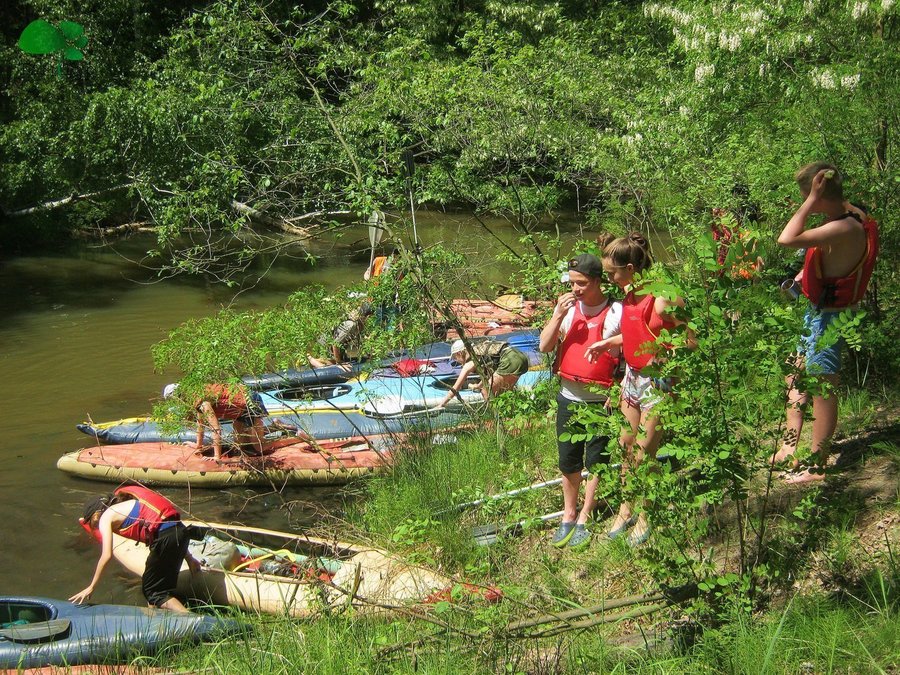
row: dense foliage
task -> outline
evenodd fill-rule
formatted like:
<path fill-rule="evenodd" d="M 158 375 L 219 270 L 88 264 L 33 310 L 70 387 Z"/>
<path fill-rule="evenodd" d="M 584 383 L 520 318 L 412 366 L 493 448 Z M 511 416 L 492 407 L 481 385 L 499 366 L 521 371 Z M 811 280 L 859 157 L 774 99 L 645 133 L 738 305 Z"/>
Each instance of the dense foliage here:
<path fill-rule="evenodd" d="M 415 186 L 418 201 L 462 204 L 511 215 L 526 230 L 552 208 L 576 206 L 596 221 L 648 228 L 674 226 L 730 201 L 731 186 L 741 181 L 772 224 L 782 222 L 794 167 L 813 158 L 830 158 L 846 169 L 857 197 L 874 205 L 886 224 L 885 250 L 892 250 L 897 189 L 892 151 L 897 124 L 897 10 L 892 3 L 669 3 L 381 1 L 313 3 L 193 3 L 122 2 L 78 5 L 59 0 L 18 0 L 5 23 L 0 202 L 8 212 L 48 200 L 102 192 L 65 215 L 66 228 L 138 218 L 161 225 L 161 256 L 195 272 L 212 264 L 197 248 L 211 240 L 219 251 L 246 223 L 231 207 L 234 199 L 284 220 L 321 210 L 368 214 L 374 206 L 405 205 L 401 149 L 413 148 L 419 173 Z M 80 21 L 90 41 L 83 61 L 66 63 L 59 74 L 54 60 L 22 53 L 14 42 L 29 20 Z M 35 222 L 9 219 L 6 238 Z M 167 249 L 186 230 L 196 245 Z"/>

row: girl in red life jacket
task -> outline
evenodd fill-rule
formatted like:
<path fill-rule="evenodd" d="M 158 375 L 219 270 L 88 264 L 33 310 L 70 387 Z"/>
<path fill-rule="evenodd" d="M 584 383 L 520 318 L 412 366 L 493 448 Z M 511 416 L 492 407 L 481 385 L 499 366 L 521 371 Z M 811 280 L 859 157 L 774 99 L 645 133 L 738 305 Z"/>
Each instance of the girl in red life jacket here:
<path fill-rule="evenodd" d="M 833 165 L 821 161 L 803 166 L 795 176 L 804 201 L 781 232 L 777 243 L 788 248 L 807 249 L 801 279 L 803 293 L 812 303 L 805 317 L 805 335 L 801 338 L 796 363 L 797 369 L 819 377 L 834 388 L 838 386 L 842 340 L 826 348 L 818 347 L 819 338 L 843 308 L 852 307 L 863 297 L 878 254 L 877 228 L 868 213 L 844 200 L 841 175 Z M 838 409 L 837 391 L 833 388 L 829 395 L 813 395 L 813 423 L 811 449 L 815 464 L 810 470 L 798 471 L 799 463 L 794 456 L 803 426 L 803 409 L 811 396 L 797 387 L 797 374 L 787 376 L 788 395 L 785 434 L 781 449 L 770 458 L 772 464 L 790 460 L 795 472 L 787 478 L 788 482 L 804 482 L 823 479 L 832 436 L 836 428 Z M 812 214 L 823 214 L 825 219 L 822 224 L 807 229 L 807 221 Z"/>
<path fill-rule="evenodd" d="M 117 489 L 113 495 L 93 498 L 86 503 L 81 523 L 101 540 L 101 554 L 89 586 L 68 599 L 79 604 L 89 599 L 112 555 L 113 533 L 148 545 L 150 550 L 142 577 L 142 590 L 149 605 L 180 612 L 189 612 L 174 594 L 182 562 L 186 560 L 192 574 L 200 569 L 200 563 L 188 552 L 189 536 L 175 506 L 162 495 L 141 486 L 128 486 Z"/>
<path fill-rule="evenodd" d="M 670 300 L 655 297 L 633 286 L 635 275 L 646 271 L 652 263 L 647 240 L 637 232 L 627 236 L 615 240 L 605 248 L 602 263 L 608 278 L 626 292 L 622 314 L 622 348 L 626 363 L 626 374 L 622 384 L 622 396 L 620 408 L 630 426 L 621 433 L 620 442 L 625 452 L 622 468 L 623 482 L 629 469 L 637 466 L 647 456 L 654 458 L 661 439 L 661 431 L 658 427 L 659 417 L 651 412 L 670 389 L 670 380 L 642 375 L 642 369 L 657 360 L 659 351 L 668 346 L 658 343 L 657 338 L 663 329 L 669 330 L 684 323 L 670 313 L 675 306 L 684 307 L 681 298 Z M 627 541 L 632 546 L 637 546 L 646 541 L 650 533 L 650 527 L 644 512 L 634 515 L 631 502 L 623 502 L 608 534 L 611 539 L 622 536 L 633 524 L 634 528 Z M 688 331 L 688 345 L 693 348 L 693 335 Z M 589 358 L 595 358 L 592 345 L 588 350 Z M 643 437 L 638 436 L 640 428 L 644 431 Z"/>

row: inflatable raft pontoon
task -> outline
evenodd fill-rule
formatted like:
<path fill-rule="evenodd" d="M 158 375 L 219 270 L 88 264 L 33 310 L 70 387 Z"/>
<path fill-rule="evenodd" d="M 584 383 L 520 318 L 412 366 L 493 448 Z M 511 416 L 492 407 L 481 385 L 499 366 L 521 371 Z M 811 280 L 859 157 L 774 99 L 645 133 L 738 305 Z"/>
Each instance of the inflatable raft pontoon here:
<path fill-rule="evenodd" d="M 67 601 L 31 596 L 2 596 L 0 600 L 0 669 L 17 669 L 21 670 L 51 666 L 73 666 L 85 664 L 126 663 L 137 656 L 154 653 L 168 644 L 217 639 L 240 632 L 243 628 L 239 622 L 207 615 L 178 613 L 166 610 L 118 605 L 78 605 Z"/>

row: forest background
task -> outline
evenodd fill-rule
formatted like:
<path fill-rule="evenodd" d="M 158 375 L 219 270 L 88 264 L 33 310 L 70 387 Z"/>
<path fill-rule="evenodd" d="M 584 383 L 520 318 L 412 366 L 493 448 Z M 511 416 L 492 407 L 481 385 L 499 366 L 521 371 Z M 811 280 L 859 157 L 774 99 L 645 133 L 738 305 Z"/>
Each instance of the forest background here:
<path fill-rule="evenodd" d="M 848 195 L 871 208 L 881 224 L 882 256 L 876 279 L 879 326 L 895 326 L 896 210 L 900 181 L 893 156 L 898 118 L 898 12 L 893 0 L 874 2 L 507 2 L 409 1 L 283 3 L 16 0 L 1 8 L 3 23 L 0 152 L 0 241 L 6 252 L 42 245 L 77 232 L 108 233 L 146 225 L 156 230 L 159 244 L 148 255 L 163 275 L 197 272 L 229 283 L 256 256 L 289 248 L 334 216 L 365 219 L 375 208 L 405 213 L 409 186 L 417 203 L 507 216 L 526 239 L 511 254 L 522 266 L 553 267 L 555 262 L 531 235 L 558 210 L 576 211 L 589 228 L 670 232 L 682 241 L 672 249 L 676 260 L 693 255 L 711 223 L 711 208 L 753 213 L 750 235 L 773 271 L 791 256 L 771 244 L 799 197 L 791 176 L 800 164 L 819 159 L 833 161 L 846 173 Z M 16 45 L 27 23 L 36 18 L 83 25 L 82 48 L 36 57 Z M 898 362 L 892 333 L 876 328 L 865 339 L 875 369 L 890 373 Z M 401 155 L 411 150 L 416 171 L 411 186 Z M 280 230 L 281 238 L 265 237 L 253 224 Z M 532 274 L 516 290 L 535 292 Z"/>
<path fill-rule="evenodd" d="M 668 451 L 705 477 L 688 493 L 675 472 L 643 476 L 638 488 L 662 505 L 653 522 L 673 525 L 671 541 L 647 554 L 648 575 L 665 584 L 714 583 L 753 607 L 759 586 L 787 578 L 796 551 L 813 549 L 824 505 L 811 498 L 794 505 L 797 520 L 785 530 L 761 526 L 771 505 L 751 514 L 772 483 L 747 487 L 780 439 L 787 355 L 796 342 L 803 307 L 780 298 L 777 286 L 797 261 L 773 242 L 800 198 L 792 174 L 806 161 L 831 160 L 845 173 L 848 196 L 869 206 L 880 224 L 882 252 L 863 323 L 848 316 L 840 327 L 855 348 L 845 373 L 865 421 L 895 384 L 897 368 L 897 212 L 900 183 L 894 152 L 900 115 L 900 21 L 894 0 L 846 2 L 470 2 L 442 0 L 306 3 L 14 0 L 3 5 L 0 110 L 0 244 L 5 253 L 46 246 L 70 236 L 151 226 L 158 240 L 148 259 L 163 275 L 202 274 L 230 284 L 255 257 L 295 249 L 301 239 L 383 208 L 398 232 L 407 228 L 408 186 L 416 203 L 507 217 L 522 237 L 508 252 L 520 269 L 512 289 L 550 300 L 558 290 L 557 260 L 570 254 L 546 235 L 559 211 L 580 213 L 589 230 L 668 232 L 673 263 L 655 280 L 658 290 L 686 297 L 701 344 L 675 361 L 681 395 L 665 413 Z M 187 324 L 155 350 L 160 365 L 174 363 L 198 383 L 292 364 L 346 308 L 322 313 L 321 290 L 296 295 L 281 311 L 249 316 L 233 313 Z M 743 226 L 767 265 L 754 286 L 720 273 L 709 233 L 714 207 L 746 215 Z M 436 248 L 407 256 L 417 269 L 406 277 L 406 301 L 440 302 L 461 284 L 477 285 L 457 253 Z M 25 55 L 16 44 L 22 29 L 36 18 L 80 23 L 89 42 L 76 54 Z M 738 505 L 736 556 L 727 563 L 713 555 L 704 508 L 727 500 Z M 417 545 L 433 536 L 431 518 L 409 519 L 398 510 L 413 508 L 390 486 L 391 507 L 374 500 L 366 525 L 400 521 Z M 511 402 L 509 420 L 532 404 Z M 414 158 L 412 181 L 402 156 L 408 149 Z M 407 333 L 427 330 L 411 319 Z"/>

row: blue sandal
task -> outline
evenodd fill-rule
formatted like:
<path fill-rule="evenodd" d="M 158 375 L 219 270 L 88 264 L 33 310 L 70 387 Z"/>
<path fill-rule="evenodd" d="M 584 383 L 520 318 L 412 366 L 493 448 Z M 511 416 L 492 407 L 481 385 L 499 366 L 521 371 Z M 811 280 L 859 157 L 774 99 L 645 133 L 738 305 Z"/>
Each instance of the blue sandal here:
<path fill-rule="evenodd" d="M 632 534 L 627 540 L 628 544 L 631 548 L 636 548 L 642 545 L 650 538 L 651 534 L 651 527 L 648 525 L 644 532 L 639 535 Z"/>
<path fill-rule="evenodd" d="M 619 527 L 613 530 L 608 531 L 607 535 L 610 540 L 614 540 L 622 535 L 632 526 L 637 522 L 637 515 L 632 515 Z"/>
<path fill-rule="evenodd" d="M 576 522 L 562 522 L 556 531 L 551 541 L 552 545 L 558 548 L 564 547 L 570 540 L 575 530 Z"/>
<path fill-rule="evenodd" d="M 590 542 L 591 534 L 587 529 L 585 525 L 579 525 L 576 525 L 570 538 L 568 543 L 568 547 L 574 549 L 580 549 L 587 546 Z"/>

